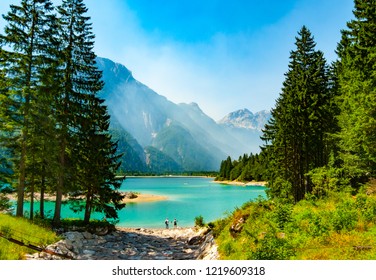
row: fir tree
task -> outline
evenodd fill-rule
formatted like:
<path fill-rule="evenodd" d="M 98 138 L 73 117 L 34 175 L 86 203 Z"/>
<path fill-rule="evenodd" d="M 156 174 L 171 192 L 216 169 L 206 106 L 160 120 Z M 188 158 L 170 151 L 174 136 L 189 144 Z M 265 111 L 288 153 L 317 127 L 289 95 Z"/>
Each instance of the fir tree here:
<path fill-rule="evenodd" d="M 57 140 L 59 144 L 58 165 L 56 192 L 56 201 L 53 221 L 56 226 L 60 223 L 61 213 L 61 207 L 63 194 L 74 190 L 77 171 L 77 160 L 73 152 L 78 141 L 77 135 L 81 112 L 86 102 L 86 95 L 91 94 L 100 89 L 97 85 L 99 81 L 95 80 L 93 85 L 90 75 L 92 73 L 94 54 L 92 50 L 94 43 L 89 18 L 83 15 L 88 11 L 81 0 L 64 0 L 58 8 L 60 42 L 62 43 L 58 47 L 60 51 L 61 64 L 58 68 L 62 71 L 57 74 L 57 78 L 60 82 L 61 86 L 60 93 L 56 101 L 57 136 Z"/>
<path fill-rule="evenodd" d="M 2 47 L 0 62 L 2 71 L 6 72 L 6 77 L 9 81 L 9 90 L 2 101 L 10 104 L 10 108 L 7 113 L 7 124 L 12 127 L 12 131 L 11 135 L 18 138 L 17 144 L 13 145 L 10 151 L 13 155 L 17 171 L 18 180 L 17 187 L 17 216 L 23 216 L 23 206 L 25 191 L 28 181 L 30 189 L 34 189 L 34 170 L 31 169 L 34 163 L 34 155 L 31 147 L 36 143 L 32 130 L 38 125 L 35 120 L 40 114 L 37 109 L 39 103 L 41 70 L 45 67 L 49 42 L 47 38 L 50 30 L 51 14 L 53 7 L 51 1 L 47 0 L 22 0 L 19 6 L 15 5 L 10 5 L 10 11 L 4 17 L 7 23 L 5 27 L 5 34 L 0 36 L 0 43 Z M 11 141 L 15 141 L 15 137 L 8 139 Z"/>
<path fill-rule="evenodd" d="M 79 154 L 79 181 L 80 189 L 76 193 L 81 197 L 85 197 L 84 223 L 89 223 L 91 212 L 103 212 L 107 218 L 117 218 L 117 211 L 126 206 L 121 202 L 124 196 L 117 191 L 121 186 L 122 178 L 117 177 L 116 173 L 120 165 L 119 159 L 122 155 L 117 155 L 117 145 L 112 141 L 111 136 L 108 131 L 110 122 L 110 118 L 107 112 L 107 108 L 103 104 L 104 101 L 92 96 L 85 114 L 85 118 L 82 121 L 79 135 L 80 139 L 78 149 L 75 153 Z"/>
<path fill-rule="evenodd" d="M 307 173 L 312 169 L 326 164 L 328 155 L 325 149 L 328 129 L 326 125 L 326 119 L 331 117 L 326 114 L 330 101 L 330 96 L 328 92 L 328 79 L 326 63 L 322 52 L 315 50 L 315 42 L 309 30 L 304 25 L 296 38 L 296 50 L 291 52 L 288 72 L 285 74 L 286 78 L 283 84 L 282 92 L 276 103 L 275 107 L 272 111 L 272 119 L 265 128 L 263 138 L 266 142 L 265 150 L 270 160 L 270 174 L 269 183 L 272 193 L 279 196 L 283 194 L 291 196 L 297 201 L 301 200 L 307 192 L 311 192 L 312 184 Z"/>
<path fill-rule="evenodd" d="M 91 211 L 98 209 L 113 217 L 117 215 L 112 210 L 121 208 L 121 196 L 115 190 L 120 186 L 114 178 L 117 167 L 115 154 L 116 150 L 108 135 L 108 117 L 105 106 L 95 95 L 103 88 L 102 73 L 96 68 L 96 56 L 93 50 L 94 44 L 94 36 L 90 22 L 90 17 L 86 16 L 87 9 L 82 0 L 63 0 L 58 9 L 60 17 L 60 27 L 62 39 L 62 46 L 61 57 L 62 61 L 61 82 L 62 86 L 57 109 L 59 152 L 59 166 L 54 219 L 55 224 L 60 224 L 60 217 L 62 198 L 63 193 L 86 193 L 86 206 L 85 221 L 89 220 Z M 110 200 L 114 203 L 113 207 L 109 205 Z M 92 178 L 93 173 L 96 177 Z"/>
<path fill-rule="evenodd" d="M 338 84 L 340 94 L 338 101 L 341 112 L 338 118 L 339 121 L 340 131 L 338 135 L 340 151 L 340 156 L 343 162 L 343 168 L 345 175 L 349 177 L 353 186 L 357 186 L 358 183 L 376 175 L 376 93 L 376 79 L 375 75 L 376 57 L 376 0 L 355 0 L 354 19 L 347 24 L 348 29 L 342 31 L 342 38 L 337 50 L 339 56 L 339 60 L 337 64 Z"/>

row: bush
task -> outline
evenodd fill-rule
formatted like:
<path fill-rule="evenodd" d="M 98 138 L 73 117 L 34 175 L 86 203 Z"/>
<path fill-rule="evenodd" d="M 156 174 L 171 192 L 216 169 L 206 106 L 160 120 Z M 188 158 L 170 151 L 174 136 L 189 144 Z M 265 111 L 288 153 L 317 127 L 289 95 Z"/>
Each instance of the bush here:
<path fill-rule="evenodd" d="M 361 216 L 365 222 L 374 222 L 376 218 L 376 201 L 374 197 L 368 197 L 367 195 L 363 194 L 359 194 L 356 199 L 355 203 L 356 207 L 360 212 Z"/>
<path fill-rule="evenodd" d="M 227 256 L 229 256 L 236 251 L 235 250 L 233 247 L 233 242 L 229 241 L 228 241 L 224 243 L 221 249 L 223 250 L 223 253 Z"/>
<path fill-rule="evenodd" d="M 221 219 L 217 220 L 213 223 L 212 222 L 207 225 L 212 229 L 212 233 L 215 238 L 219 237 L 220 235 L 228 224 L 230 219 L 229 217 L 225 219 Z"/>
<path fill-rule="evenodd" d="M 357 223 L 358 219 L 357 211 L 356 210 L 353 204 L 349 201 L 344 201 L 346 202 L 341 203 L 336 209 L 333 214 L 332 220 L 333 226 L 336 231 L 348 230 L 349 231 L 354 229 Z"/>
<path fill-rule="evenodd" d="M 312 217 L 310 221 L 310 230 L 309 232 L 312 237 L 317 237 L 324 236 L 328 235 L 331 229 L 330 217 L 329 219 L 328 217 L 328 213 L 323 211 L 322 211 L 317 214 L 312 215 Z"/>
<path fill-rule="evenodd" d="M 292 219 L 292 213 L 293 205 L 289 204 L 277 204 L 276 208 L 274 212 L 274 218 L 279 228 L 283 230 L 285 226 L 285 224 L 289 223 Z"/>
<path fill-rule="evenodd" d="M 284 238 L 278 238 L 274 232 L 268 232 L 261 240 L 255 252 L 253 252 L 250 256 L 251 259 L 262 260 L 288 260 L 296 255 L 295 251 L 289 242 Z"/>
<path fill-rule="evenodd" d="M 200 216 L 195 217 L 195 226 L 199 227 L 203 227 L 205 225 L 204 221 L 204 217 L 203 219 L 202 215 L 198 215 Z"/>

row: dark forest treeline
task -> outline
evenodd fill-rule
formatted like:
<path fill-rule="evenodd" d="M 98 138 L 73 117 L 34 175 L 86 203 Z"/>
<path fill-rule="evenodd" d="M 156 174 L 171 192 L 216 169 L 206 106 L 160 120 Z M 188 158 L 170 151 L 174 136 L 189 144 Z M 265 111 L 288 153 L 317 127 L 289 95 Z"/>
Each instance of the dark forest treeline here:
<path fill-rule="evenodd" d="M 230 156 L 225 160 L 221 162 L 220 170 L 218 175 L 215 179 L 221 181 L 226 180 L 235 181 L 233 180 L 242 181 L 265 181 L 265 171 L 267 162 L 265 158 L 263 153 L 258 154 L 245 154 L 236 160 L 232 160 Z"/>
<path fill-rule="evenodd" d="M 347 29 L 341 31 L 342 37 L 337 48 L 338 59 L 329 66 L 322 52 L 316 49 L 316 44 L 313 36 L 307 27 L 303 26 L 295 39 L 295 49 L 290 52 L 290 60 L 281 92 L 272 111 L 272 118 L 265 127 L 262 138 L 265 142 L 260 155 L 252 155 L 248 158 L 244 156 L 232 162 L 230 158 L 222 162 L 220 177 L 232 180 L 262 179 L 268 181 L 268 191 L 270 196 L 290 199 L 295 202 L 302 200 L 307 193 L 322 196 L 334 191 L 339 191 L 350 188 L 354 190 L 376 176 L 376 78 L 375 74 L 376 60 L 376 0 L 355 0 L 354 17 L 347 25 Z"/>
<path fill-rule="evenodd" d="M 103 212 L 107 217 L 116 218 L 118 209 L 123 207 L 121 194 L 117 191 L 121 183 L 121 179 L 115 176 L 119 165 L 116 145 L 108 131 L 110 120 L 104 101 L 96 95 L 103 87 L 102 74 L 96 67 L 94 48 L 94 36 L 86 7 L 82 0 L 64 0 L 56 8 L 51 0 L 22 0 L 19 5 L 11 5 L 8 13 L 3 16 L 6 22 L 3 34 L 0 35 L 0 191 L 17 192 L 17 216 L 24 216 L 24 201 L 26 196 L 31 198 L 30 216 L 33 220 L 33 199 L 35 192 L 41 195 L 39 214 L 44 218 L 44 198 L 47 193 L 56 196 L 56 200 L 53 221 L 57 226 L 60 222 L 63 195 L 68 195 L 76 201 L 75 208 L 84 210 L 84 221 L 89 222 L 91 212 L 96 211 Z"/>

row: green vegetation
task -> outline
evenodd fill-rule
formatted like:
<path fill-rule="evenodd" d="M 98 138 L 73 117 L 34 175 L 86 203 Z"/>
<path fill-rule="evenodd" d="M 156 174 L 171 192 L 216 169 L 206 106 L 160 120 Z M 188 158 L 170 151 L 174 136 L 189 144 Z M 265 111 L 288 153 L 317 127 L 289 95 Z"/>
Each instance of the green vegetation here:
<path fill-rule="evenodd" d="M 337 193 L 335 192 L 323 199 L 318 199 L 312 196 L 293 204 L 278 200 L 267 200 L 259 199 L 235 210 L 228 218 L 214 222 L 213 231 L 218 245 L 221 258 L 230 260 L 237 259 L 262 259 L 287 260 L 294 259 L 303 260 L 307 259 L 311 260 L 328 259 L 341 260 L 376 259 L 376 196 L 361 192 L 356 196 L 343 192 Z"/>
<path fill-rule="evenodd" d="M 197 227 L 201 227 L 205 226 L 204 219 L 202 215 L 198 215 L 200 216 L 195 217 L 194 222 L 195 222 L 195 226 Z"/>
<path fill-rule="evenodd" d="M 367 0 L 355 0 L 354 17 L 347 25 L 348 29 L 342 31 L 342 38 L 337 48 L 338 60 L 331 65 L 327 65 L 322 52 L 316 49 L 314 38 L 308 28 L 303 26 L 296 37 L 295 48 L 290 54 L 290 60 L 281 93 L 272 112 L 272 118 L 265 127 L 262 138 L 265 142 L 260 154 L 240 157 L 236 162 L 228 158 L 222 162 L 218 179 L 237 180 L 250 180 L 261 179 L 268 182 L 267 188 L 268 200 L 259 200 L 246 204 L 226 219 L 215 222 L 213 229 L 218 241 L 221 255 L 225 259 L 376 259 L 375 239 L 376 229 L 376 199 L 374 195 L 376 172 L 376 120 L 375 37 L 376 23 L 375 2 Z"/>
<path fill-rule="evenodd" d="M 26 244 L 30 244 L 42 247 L 46 246 L 55 242 L 59 240 L 59 237 L 54 232 L 47 228 L 30 223 L 30 221 L 23 218 L 18 218 L 3 214 L 0 214 L 0 233 L 4 235 L 15 239 L 21 241 Z M 0 237 L 0 260 L 17 260 L 24 259 L 25 254 L 33 253 L 37 252 L 26 247 L 20 246 L 13 243 L 9 241 L 4 238 Z"/>
<path fill-rule="evenodd" d="M 334 94 L 330 87 L 329 78 L 329 72 L 322 52 L 315 50 L 315 43 L 309 30 L 304 25 L 296 38 L 296 49 L 291 52 L 288 72 L 285 74 L 286 78 L 283 84 L 282 92 L 277 100 L 276 105 L 272 112 L 272 118 L 265 128 L 263 138 L 265 142 L 264 151 L 268 160 L 268 179 L 271 195 L 278 197 L 288 197 L 297 202 L 304 198 L 306 193 L 311 193 L 314 187 L 308 172 L 327 165 L 330 153 L 335 149 L 330 136 L 335 128 L 335 111 Z"/>
<path fill-rule="evenodd" d="M 374 70 L 375 64 L 375 14 L 373 1 L 363 0 L 355 0 L 354 19 L 348 23 L 348 29 L 342 31 L 342 38 L 337 48 L 338 60 L 331 65 L 327 65 L 322 52 L 316 49 L 316 44 L 313 36 L 307 27 L 303 26 L 296 37 L 295 48 L 290 54 L 290 60 L 281 93 L 272 112 L 272 118 L 265 127 L 262 138 L 265 142 L 260 154 L 240 157 L 236 162 L 228 158 L 222 162 L 218 179 L 237 180 L 268 180 L 268 193 L 271 198 L 285 198 L 296 203 L 303 199 L 308 193 L 321 197 L 332 191 L 340 191 L 350 187 L 355 190 L 371 179 L 376 177 L 376 151 L 375 147 L 376 123 L 376 99 Z"/>
<path fill-rule="evenodd" d="M 268 182 L 268 194 L 270 198 L 283 198 L 295 203 L 305 198 L 308 193 L 322 198 L 332 191 L 341 191 L 351 187 L 354 191 L 376 176 L 376 151 L 375 147 L 376 123 L 376 98 L 374 70 L 375 66 L 375 34 L 376 18 L 373 1 L 363 0 L 355 0 L 354 19 L 348 23 L 348 29 L 342 31 L 342 38 L 337 49 L 338 59 L 329 66 L 324 59 L 324 54 L 316 48 L 314 37 L 306 26 L 302 27 L 295 39 L 295 49 L 290 52 L 290 60 L 281 92 L 272 113 L 271 119 L 265 126 L 262 138 L 265 143 L 260 154 L 240 157 L 236 162 L 229 157 L 222 162 L 218 180 L 264 180 Z"/>
<path fill-rule="evenodd" d="M 61 221 L 61 208 L 63 194 L 83 202 L 77 204 L 84 209 L 84 222 L 89 223 L 92 212 L 102 212 L 109 218 L 117 218 L 117 211 L 125 206 L 122 202 L 123 195 L 118 191 L 123 178 L 116 176 L 120 165 L 117 144 L 113 139 L 109 131 L 110 118 L 103 100 L 97 96 L 103 87 L 102 74 L 97 68 L 94 47 L 94 37 L 90 20 L 86 15 L 87 9 L 82 0 L 64 0 L 55 8 L 51 0 L 21 0 L 19 5 L 11 5 L 8 13 L 4 15 L 5 23 L 4 34 L 0 34 L 0 189 L 2 193 L 5 185 L 17 194 L 17 203 L 16 216 L 24 217 L 24 196 L 30 196 L 30 220 L 34 219 L 34 193 L 40 192 L 40 216 L 44 217 L 44 204 L 45 194 L 50 194 L 56 197 L 53 222 L 58 226 Z M 6 206 L 6 200 L 0 195 L 1 207 Z"/>
<path fill-rule="evenodd" d="M 232 160 L 230 156 L 225 160 L 221 162 L 220 170 L 218 176 L 217 174 L 216 180 L 221 181 L 226 180 L 235 181 L 265 181 L 266 179 L 265 173 L 267 161 L 264 157 L 264 153 L 262 152 L 259 154 L 252 155 L 254 154 L 240 156 L 238 160 Z"/>

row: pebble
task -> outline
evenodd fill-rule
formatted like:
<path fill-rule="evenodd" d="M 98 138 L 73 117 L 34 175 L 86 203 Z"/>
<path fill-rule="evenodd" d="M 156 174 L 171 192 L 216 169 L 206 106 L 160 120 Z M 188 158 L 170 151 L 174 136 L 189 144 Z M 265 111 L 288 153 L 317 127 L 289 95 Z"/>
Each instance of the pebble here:
<path fill-rule="evenodd" d="M 74 259 L 81 260 L 190 260 L 201 259 L 210 260 L 219 259 L 217 248 L 212 234 L 205 229 L 184 228 L 174 229 L 143 229 L 119 228 L 115 231 L 104 235 L 98 235 L 87 232 L 66 232 L 62 234 L 63 239 L 54 244 L 48 246 L 49 250 L 61 254 L 61 253 Z M 42 252 L 26 256 L 27 259 L 38 260 L 66 259 L 62 257 Z"/>

